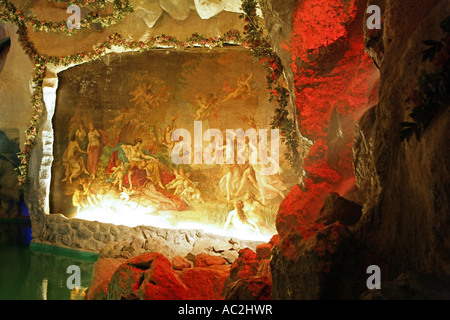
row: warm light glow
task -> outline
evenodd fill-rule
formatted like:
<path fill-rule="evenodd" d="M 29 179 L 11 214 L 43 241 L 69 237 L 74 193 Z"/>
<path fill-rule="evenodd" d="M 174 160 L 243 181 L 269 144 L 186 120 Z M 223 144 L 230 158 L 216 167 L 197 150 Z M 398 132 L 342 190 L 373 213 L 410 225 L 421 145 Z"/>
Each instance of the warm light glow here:
<path fill-rule="evenodd" d="M 268 242 L 273 235 L 255 233 L 253 232 L 233 229 L 225 230 L 217 226 L 204 224 L 196 222 L 188 222 L 174 221 L 168 211 L 159 212 L 153 208 L 140 205 L 131 201 L 127 202 L 123 202 L 123 200 L 111 199 L 103 199 L 100 204 L 81 208 L 75 218 L 90 221 L 95 221 L 117 225 L 122 225 L 130 227 L 134 227 L 142 225 L 151 226 L 166 229 L 200 230 L 206 233 L 234 238 L 242 240 L 250 240 Z"/>

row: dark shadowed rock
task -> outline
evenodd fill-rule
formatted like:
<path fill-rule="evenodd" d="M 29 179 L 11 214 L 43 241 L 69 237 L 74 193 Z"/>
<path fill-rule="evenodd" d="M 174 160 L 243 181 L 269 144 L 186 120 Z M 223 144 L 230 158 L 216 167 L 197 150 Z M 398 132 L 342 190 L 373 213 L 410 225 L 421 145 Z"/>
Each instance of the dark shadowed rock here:
<path fill-rule="evenodd" d="M 358 222 L 360 218 L 362 213 L 361 211 L 362 207 L 361 206 L 342 197 L 337 193 L 331 193 L 326 199 L 324 205 L 320 211 L 318 219 L 314 222 L 327 225 L 337 222 L 339 222 L 347 226 L 354 226 Z"/>
<path fill-rule="evenodd" d="M 266 300 L 270 299 L 271 295 L 272 280 L 270 270 L 269 259 L 260 259 L 257 254 L 250 249 L 246 248 L 239 251 L 239 258 L 231 265 L 230 276 L 226 279 L 223 295 L 226 300 Z"/>
<path fill-rule="evenodd" d="M 282 239 L 279 244 L 272 249 L 271 270 L 273 279 L 272 298 L 277 299 L 295 300 L 338 299 L 357 299 L 361 293 L 366 290 L 367 270 L 368 265 L 379 265 L 385 277 L 391 272 L 389 267 L 378 257 L 369 251 L 357 241 L 347 227 L 338 222 L 320 229 L 313 237 L 304 238 L 298 233 L 294 233 Z"/>
<path fill-rule="evenodd" d="M 361 295 L 361 299 L 366 300 L 450 300 L 450 290 L 448 286 L 435 276 L 430 274 L 423 274 L 401 273 L 395 280 L 391 281 L 381 282 L 380 289 L 374 289 L 368 290 Z"/>

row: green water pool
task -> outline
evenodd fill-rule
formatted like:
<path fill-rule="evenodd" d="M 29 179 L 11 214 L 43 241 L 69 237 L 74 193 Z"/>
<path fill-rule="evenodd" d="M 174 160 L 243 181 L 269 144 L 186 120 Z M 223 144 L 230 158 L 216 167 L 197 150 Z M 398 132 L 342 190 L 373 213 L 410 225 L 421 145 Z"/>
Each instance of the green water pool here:
<path fill-rule="evenodd" d="M 30 245 L 30 231 L 29 226 L 22 224 L 6 223 L 0 223 L 0 300 L 81 300 L 84 296 L 84 290 L 88 287 L 96 257 L 90 257 L 84 258 L 79 255 L 66 251 L 54 253 L 59 250 L 46 249 L 42 246 Z M 78 266 L 80 271 L 80 289 L 69 289 L 67 285 L 67 280 L 73 274 L 67 272 L 70 265 Z"/>

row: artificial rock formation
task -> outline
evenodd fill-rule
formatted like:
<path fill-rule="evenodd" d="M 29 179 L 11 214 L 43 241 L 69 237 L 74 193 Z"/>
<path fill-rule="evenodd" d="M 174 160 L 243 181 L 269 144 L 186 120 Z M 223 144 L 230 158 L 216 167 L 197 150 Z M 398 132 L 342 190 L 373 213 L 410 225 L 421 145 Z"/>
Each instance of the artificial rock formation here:
<path fill-rule="evenodd" d="M 274 242 L 269 243 L 260 245 L 256 248 L 256 252 L 248 248 L 240 249 L 238 258 L 231 264 L 221 257 L 203 253 L 197 255 L 189 254 L 185 257 L 177 256 L 170 259 L 156 251 L 149 251 L 127 259 L 120 253 L 116 258 L 100 256 L 94 266 L 94 270 L 85 296 L 87 300 L 222 300 L 267 300 L 271 298 L 272 281 L 270 267 L 271 252 Z"/>
<path fill-rule="evenodd" d="M 430 1 L 425 3 L 418 1 L 381 1 L 384 11 L 384 20 L 381 34 L 367 35 L 366 42 L 370 47 L 370 54 L 380 67 L 380 100 L 377 106 L 364 115 L 357 127 L 355 149 L 356 178 L 358 186 L 365 191 L 365 201 L 363 207 L 363 217 L 358 227 L 358 237 L 381 255 L 388 261 L 404 271 L 434 274 L 449 282 L 450 250 L 449 236 L 450 212 L 448 195 L 450 176 L 448 158 L 450 153 L 447 130 L 450 118 L 447 109 L 437 115 L 419 140 L 412 138 L 408 141 L 401 141 L 400 136 L 400 122 L 411 120 L 408 116 L 414 104 L 411 93 L 420 89 L 418 82 L 422 72 L 433 72 L 439 69 L 439 65 L 422 61 L 422 52 L 426 48 L 422 41 L 431 40 L 440 41 L 444 35 L 439 25 L 449 14 L 447 1 Z"/>
<path fill-rule="evenodd" d="M 33 182 L 26 198 L 32 214 L 33 233 L 45 243 L 71 246 L 102 252 L 87 298 L 144 299 L 234 299 L 340 299 L 423 298 L 431 291 L 427 283 L 437 284 L 430 297 L 447 297 L 450 271 L 449 212 L 449 146 L 447 142 L 448 112 L 442 112 L 433 120 L 420 140 L 413 138 L 408 141 L 400 140 L 400 123 L 406 121 L 413 105 L 412 92 L 419 89 L 418 80 L 423 71 L 431 72 L 440 66 L 422 62 L 423 40 L 441 40 L 443 34 L 439 24 L 448 14 L 448 0 L 417 1 L 368 0 L 261 0 L 260 5 L 271 41 L 284 66 L 287 83 L 291 92 L 292 114 L 297 124 L 303 158 L 304 175 L 282 203 L 276 221 L 280 241 L 250 249 L 233 241 L 215 243 L 209 238 L 187 233 L 167 231 L 163 236 L 145 228 L 125 229 L 115 226 L 92 226 L 86 222 L 63 222 L 60 216 L 46 216 L 48 209 L 44 201 L 51 162 L 51 129 L 52 106 L 48 105 L 37 145 L 33 151 L 30 175 Z M 164 33 L 183 39 L 200 29 L 212 36 L 243 26 L 236 18 L 236 1 L 197 0 L 193 1 L 136 1 L 134 14 L 110 29 L 89 31 L 71 37 L 31 32 L 30 36 L 40 53 L 52 55 L 63 55 L 89 50 L 116 31 L 131 39 L 144 40 L 153 35 Z M 11 37 L 11 48 L 0 74 L 0 96 L 12 112 L 3 113 L 1 125 L 14 123 L 12 114 L 27 120 L 29 93 L 32 65 L 19 47 L 14 25 L 7 25 L 5 33 Z M 365 25 L 367 7 L 372 3 L 382 9 L 382 29 L 370 31 Z M 378 265 L 382 272 L 382 291 L 367 291 L 366 282 L 368 265 Z M 40 16 L 65 18 L 65 10 L 44 7 L 31 10 Z M 48 73 L 44 90 L 49 96 L 56 92 L 58 70 Z M 25 120 L 13 124 L 23 131 L 27 124 Z M 202 253 L 213 254 L 222 258 L 205 257 L 194 260 Z M 182 251 L 172 253 L 167 244 Z M 201 282 L 203 291 L 194 286 Z"/>
<path fill-rule="evenodd" d="M 339 1 L 304 1 L 300 2 L 262 1 L 262 9 L 273 46 L 283 63 L 286 77 L 291 93 L 291 98 L 295 107 L 292 113 L 298 122 L 304 173 L 300 184 L 292 189 L 280 207 L 277 219 L 277 230 L 281 237 L 293 230 L 301 231 L 305 225 L 315 221 L 326 197 L 330 192 L 345 194 L 351 190 L 355 181 L 352 166 L 353 129 L 363 112 L 376 103 L 378 71 L 364 48 L 363 20 L 367 1 Z"/>
<path fill-rule="evenodd" d="M 180 260 L 180 256 L 171 261 L 160 253 L 154 252 L 149 252 L 130 259 L 101 258 L 96 262 L 90 284 L 85 297 L 89 300 L 134 300 L 138 299 L 145 300 L 222 300 L 222 293 L 225 282 L 230 272 L 230 265 L 222 258 L 206 255 L 202 255 L 194 260 L 194 266 L 187 264 L 183 268 L 175 267 L 174 260 Z M 198 264 L 196 260 L 202 260 Z"/>
<path fill-rule="evenodd" d="M 445 132 L 448 127 L 448 113 L 440 113 L 427 129 L 420 141 L 414 138 L 407 142 L 400 139 L 400 122 L 407 121 L 413 105 L 410 93 L 418 89 L 418 79 L 422 72 L 436 70 L 436 66 L 422 62 L 423 41 L 430 39 L 438 41 L 444 37 L 439 24 L 448 14 L 446 1 L 429 1 L 424 7 L 421 1 L 330 1 L 326 2 L 302 1 L 294 7 L 290 39 L 280 37 L 275 33 L 272 38 L 279 47 L 287 47 L 292 56 L 289 61 L 284 53 L 279 53 L 285 67 L 291 66 L 294 71 L 289 81 L 295 82 L 300 131 L 312 142 L 304 166 L 306 173 L 304 184 L 294 187 L 281 205 L 277 220 L 277 229 L 280 235 L 280 244 L 275 247 L 271 263 L 273 280 L 272 298 L 286 299 L 359 298 L 365 289 L 365 267 L 371 264 L 379 265 L 387 285 L 386 294 L 380 293 L 364 293 L 363 298 L 395 298 L 395 292 L 402 292 L 399 297 L 424 296 L 410 293 L 427 287 L 422 285 L 409 285 L 409 293 L 392 289 L 400 282 L 387 283 L 406 271 L 411 283 L 423 283 L 421 279 L 436 277 L 447 284 L 449 279 L 449 255 L 448 232 L 449 228 L 448 187 L 449 176 L 448 163 L 449 149 Z M 370 30 L 365 26 L 367 5 L 376 4 L 382 9 L 382 30 Z M 268 25 L 281 22 L 276 13 L 265 16 Z M 285 5 L 279 1 L 268 1 L 272 7 Z M 323 206 L 326 194 L 334 190 Z M 344 195 L 356 204 L 342 198 L 338 195 Z M 352 162 L 355 176 L 351 177 Z M 346 227 L 334 221 L 345 222 Z M 332 10 L 324 10 L 329 5 Z"/>

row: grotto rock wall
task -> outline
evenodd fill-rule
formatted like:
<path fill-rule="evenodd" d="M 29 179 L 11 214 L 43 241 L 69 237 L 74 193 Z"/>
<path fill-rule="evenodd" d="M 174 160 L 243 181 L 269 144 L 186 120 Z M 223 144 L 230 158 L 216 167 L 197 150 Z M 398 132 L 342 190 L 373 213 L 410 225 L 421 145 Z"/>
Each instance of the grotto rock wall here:
<path fill-rule="evenodd" d="M 411 94 L 414 90 L 421 91 L 417 81 L 423 72 L 434 72 L 440 67 L 430 62 L 422 62 L 422 51 L 428 48 L 421 42 L 428 40 L 440 41 L 444 35 L 438 24 L 450 14 L 449 1 L 379 1 L 383 9 L 383 24 L 381 33 L 373 34 L 366 29 L 366 48 L 380 67 L 380 103 L 364 115 L 357 128 L 355 136 L 355 171 L 358 188 L 365 191 L 363 215 L 357 229 L 358 238 L 376 251 L 392 264 L 403 270 L 436 274 L 448 279 L 450 272 L 450 245 L 449 238 L 450 212 L 448 192 L 450 184 L 448 129 L 450 118 L 448 108 L 437 114 L 419 141 L 414 136 L 408 142 L 400 139 L 400 122 L 411 121 L 409 114 L 415 104 Z"/>
<path fill-rule="evenodd" d="M 274 45 L 285 67 L 294 70 L 286 73 L 288 82 L 294 85 L 299 127 L 303 136 L 312 142 L 304 162 L 306 174 L 303 185 L 296 185 L 281 205 L 277 219 L 280 243 L 274 247 L 271 263 L 273 281 L 272 298 L 280 299 L 360 298 L 365 289 L 366 269 L 371 263 L 381 267 L 383 281 L 415 277 L 424 273 L 448 282 L 449 266 L 449 211 L 448 202 L 449 178 L 448 159 L 450 154 L 446 131 L 449 126 L 448 112 L 441 112 L 432 122 L 419 142 L 413 136 L 408 143 L 400 140 L 401 122 L 411 120 L 407 117 L 413 106 L 411 92 L 418 89 L 417 83 L 422 71 L 433 71 L 436 66 L 422 62 L 423 40 L 440 40 L 444 35 L 438 24 L 449 14 L 448 1 L 362 1 L 298 1 L 292 11 L 292 18 L 283 24 L 275 12 L 264 7 L 289 6 L 292 10 L 292 2 L 274 1 L 262 8 L 268 26 L 278 23 L 283 26 L 284 33 L 277 33 L 268 27 Z M 323 226 L 317 218 L 325 198 L 332 191 L 336 199 L 341 195 L 355 202 L 346 209 L 333 205 L 344 201 L 329 202 L 324 209 L 330 217 L 336 217 L 360 205 L 360 212 L 352 211 L 352 216 L 361 218 L 356 224 L 344 225 L 339 221 Z M 365 22 L 368 17 L 366 7 L 373 3 L 382 9 L 382 30 L 367 30 Z M 366 293 L 363 298 L 375 298 Z M 334 10 L 324 10 L 331 5 Z"/>
<path fill-rule="evenodd" d="M 370 56 L 365 52 L 364 45 L 363 19 L 368 1 L 261 1 L 261 7 L 273 47 L 282 61 L 294 108 L 291 115 L 298 123 L 303 159 L 304 174 L 298 187 L 292 190 L 280 207 L 277 219 L 277 230 L 282 237 L 292 230 L 300 231 L 308 224 L 315 220 L 327 195 L 331 192 L 345 194 L 353 190 L 355 181 L 352 164 L 353 131 L 356 123 L 365 110 L 377 103 L 378 71 Z M 359 201 L 357 193 L 353 193 L 353 200 Z"/>

